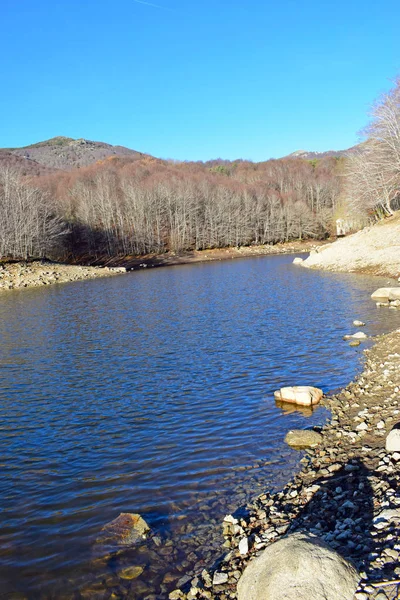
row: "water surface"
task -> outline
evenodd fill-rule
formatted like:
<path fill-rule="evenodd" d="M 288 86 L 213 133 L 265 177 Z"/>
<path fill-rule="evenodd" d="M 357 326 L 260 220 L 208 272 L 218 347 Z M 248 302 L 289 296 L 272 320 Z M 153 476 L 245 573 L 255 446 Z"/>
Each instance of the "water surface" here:
<path fill-rule="evenodd" d="M 277 256 L 140 271 L 123 276 L 27 290 L 3 292 L 0 296 L 0 598 L 95 598 L 113 592 L 127 598 L 166 598 L 185 575 L 211 563 L 221 551 L 220 519 L 263 490 L 280 488 L 296 468 L 299 455 L 282 442 L 287 429 L 322 424 L 328 415 L 322 408 L 308 415 L 300 412 L 287 413 L 275 404 L 272 391 L 283 385 L 310 384 L 329 391 L 345 386 L 361 367 L 361 349 L 350 348 L 341 336 L 354 330 L 351 322 L 356 318 L 367 321 L 366 333 L 373 335 L 400 327 L 400 311 L 377 309 L 369 297 L 373 290 L 388 283 L 386 278 L 318 272 L 292 266 L 293 256 Z M 94 544 L 102 526 L 122 512 L 140 512 L 160 539 L 100 561 Z M 127 565 L 143 566 L 143 574 L 133 582 L 121 579 L 117 573 Z"/>

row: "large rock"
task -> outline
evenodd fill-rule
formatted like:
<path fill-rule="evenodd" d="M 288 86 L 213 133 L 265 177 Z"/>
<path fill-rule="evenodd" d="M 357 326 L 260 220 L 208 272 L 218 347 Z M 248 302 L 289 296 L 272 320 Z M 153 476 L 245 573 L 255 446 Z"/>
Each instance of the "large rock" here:
<path fill-rule="evenodd" d="M 389 433 L 386 438 L 386 451 L 389 452 L 400 452 L 400 428 L 396 425 Z"/>
<path fill-rule="evenodd" d="M 289 430 L 285 437 L 285 442 L 290 446 L 297 449 L 308 448 L 313 448 L 319 445 L 323 439 L 321 434 L 315 431 L 311 430 Z"/>
<path fill-rule="evenodd" d="M 395 299 L 400 299 L 400 288 L 380 288 L 374 292 L 371 296 L 372 299 L 376 301 L 381 301 L 386 302 L 390 299 L 396 300 Z"/>
<path fill-rule="evenodd" d="M 300 257 L 296 257 L 295 259 L 294 257 L 293 264 L 299 264 L 303 263 L 303 259 Z"/>
<path fill-rule="evenodd" d="M 323 393 L 321 389 L 310 386 L 295 386 L 291 387 L 286 387 L 274 392 L 275 398 L 279 401 L 297 404 L 305 406 L 309 406 L 314 404 L 318 404 L 323 396 Z"/>
<path fill-rule="evenodd" d="M 238 583 L 238 600 L 352 600 L 357 589 L 360 577 L 354 566 L 333 550 L 324 542 L 315 536 L 305 533 L 294 533 L 272 544 L 263 551 L 261 555 L 251 561 L 245 569 Z"/>
<path fill-rule="evenodd" d="M 150 531 L 150 528 L 144 519 L 139 514 L 129 513 L 121 513 L 117 518 L 105 525 L 102 529 L 99 538 L 95 541 L 102 546 L 108 546 L 115 548 L 135 545 L 142 540 L 146 538 L 146 534 Z"/>

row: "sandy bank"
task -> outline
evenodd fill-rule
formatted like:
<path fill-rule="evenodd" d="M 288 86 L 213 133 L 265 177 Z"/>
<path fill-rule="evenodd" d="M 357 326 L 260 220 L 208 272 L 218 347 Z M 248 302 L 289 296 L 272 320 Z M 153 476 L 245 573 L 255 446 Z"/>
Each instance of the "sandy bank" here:
<path fill-rule="evenodd" d="M 108 276 L 119 274 L 127 271 L 123 268 L 103 268 L 61 264 L 45 261 L 35 261 L 33 262 L 28 262 L 6 263 L 0 264 L 0 290 L 19 289 L 31 287 L 36 287 L 58 283 L 62 283 Z"/>
<path fill-rule="evenodd" d="M 366 228 L 350 236 L 343 238 L 314 251 L 301 265 L 310 268 L 349 272 L 362 272 L 377 275 L 400 277 L 400 215 L 399 211 L 396 215 L 371 227 Z"/>
<path fill-rule="evenodd" d="M 325 399 L 324 403 L 332 412 L 332 420 L 321 429 L 323 441 L 317 449 L 308 451 L 302 461 L 303 468 L 280 493 L 263 493 L 253 502 L 233 515 L 222 524 L 227 552 L 216 567 L 203 571 L 193 578 L 184 591 L 176 590 L 169 595 L 171 600 L 201 598 L 224 600 L 237 598 L 236 589 L 238 580 L 250 559 L 286 534 L 300 530 L 315 533 L 346 558 L 354 562 L 362 577 L 355 599 L 379 598 L 391 600 L 399 597 L 400 557 L 400 454 L 388 454 L 385 449 L 386 435 L 400 418 L 400 329 L 390 334 L 378 337 L 376 345 L 366 351 L 366 361 L 362 374 L 338 395 Z M 239 543 L 247 549 L 244 555 L 239 550 Z"/>

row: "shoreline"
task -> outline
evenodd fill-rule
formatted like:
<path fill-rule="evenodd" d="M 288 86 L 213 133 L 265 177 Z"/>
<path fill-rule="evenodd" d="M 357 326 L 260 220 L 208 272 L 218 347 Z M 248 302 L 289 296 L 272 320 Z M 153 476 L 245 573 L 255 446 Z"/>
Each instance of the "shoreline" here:
<path fill-rule="evenodd" d="M 187 252 L 179 254 L 174 253 L 154 254 L 139 256 L 114 257 L 110 259 L 100 258 L 95 261 L 88 259 L 85 264 L 77 263 L 60 263 L 48 260 L 20 261 L 0 262 L 0 290 L 23 289 L 59 283 L 64 283 L 117 275 L 146 268 L 163 267 L 252 257 L 274 255 L 300 253 L 307 253 L 325 243 L 320 241 L 309 241 L 301 242 L 297 241 L 282 244 L 234 248 L 216 249 Z"/>
<path fill-rule="evenodd" d="M 400 329 L 377 337 L 373 346 L 365 350 L 365 361 L 362 372 L 338 394 L 323 399 L 322 404 L 331 411 L 331 419 L 322 427 L 317 429 L 323 436 L 321 444 L 316 449 L 308 449 L 300 462 L 301 468 L 280 492 L 275 493 L 263 492 L 255 500 L 224 519 L 223 526 L 224 547 L 230 550 L 214 564 L 213 568 L 196 575 L 186 587 L 169 593 L 169 600 L 187 600 L 198 599 L 231 600 L 237 598 L 237 583 L 249 561 L 286 534 L 298 531 L 308 531 L 323 539 L 346 559 L 353 562 L 361 574 L 361 580 L 355 598 L 359 600 L 376 599 L 396 600 L 400 592 L 400 495 L 397 489 L 400 483 L 400 454 L 385 452 L 386 435 L 400 419 Z"/>

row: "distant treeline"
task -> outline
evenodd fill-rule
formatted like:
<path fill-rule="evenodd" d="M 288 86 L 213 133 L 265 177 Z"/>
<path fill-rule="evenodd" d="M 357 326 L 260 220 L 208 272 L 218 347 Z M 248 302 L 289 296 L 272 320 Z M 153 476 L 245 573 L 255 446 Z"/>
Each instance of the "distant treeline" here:
<path fill-rule="evenodd" d="M 21 258 L 36 256 L 52 256 L 62 259 L 155 253 L 259 244 L 271 244 L 297 239 L 326 237 L 332 231 L 332 216 L 339 200 L 343 159 L 328 158 L 310 161 L 299 159 L 271 160 L 263 163 L 215 161 L 208 163 L 177 163 L 148 158 L 135 161 L 117 158 L 106 160 L 91 167 L 34 178 L 22 178 L 17 171 L 6 167 L 0 168 L 0 211 L 3 216 L 0 225 L 0 255 Z"/>

